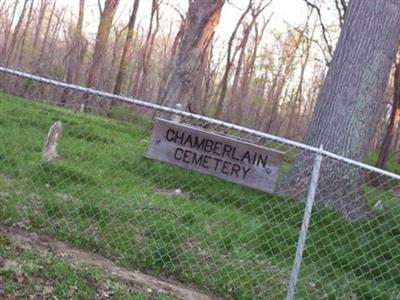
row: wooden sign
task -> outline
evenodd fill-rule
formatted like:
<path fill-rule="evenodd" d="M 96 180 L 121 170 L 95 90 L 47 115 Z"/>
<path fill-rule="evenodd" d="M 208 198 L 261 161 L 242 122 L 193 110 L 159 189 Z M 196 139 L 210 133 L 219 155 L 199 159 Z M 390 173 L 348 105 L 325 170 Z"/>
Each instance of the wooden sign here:
<path fill-rule="evenodd" d="M 238 140 L 218 134 L 212 133 L 199 128 L 157 118 L 155 121 L 150 143 L 146 156 L 148 158 L 168 163 L 192 170 L 263 191 L 273 193 L 275 188 L 280 168 L 283 161 L 283 153 L 263 147 Z"/>

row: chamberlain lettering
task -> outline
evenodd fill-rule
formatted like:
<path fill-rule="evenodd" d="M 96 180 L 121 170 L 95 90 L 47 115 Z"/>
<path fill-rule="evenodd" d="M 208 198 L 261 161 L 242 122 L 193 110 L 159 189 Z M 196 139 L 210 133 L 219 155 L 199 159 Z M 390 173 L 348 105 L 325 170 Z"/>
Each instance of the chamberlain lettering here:
<path fill-rule="evenodd" d="M 166 140 L 179 146 L 174 150 L 174 158 L 175 160 L 183 163 L 200 167 L 204 169 L 210 169 L 214 171 L 220 172 L 225 175 L 243 179 L 245 179 L 251 169 L 251 166 L 262 167 L 268 171 L 267 167 L 268 155 L 264 155 L 253 151 L 246 150 L 244 153 L 240 154 L 236 147 L 228 144 L 212 140 L 207 138 L 203 138 L 191 133 L 187 133 L 176 129 L 169 128 L 166 132 L 165 137 Z"/>

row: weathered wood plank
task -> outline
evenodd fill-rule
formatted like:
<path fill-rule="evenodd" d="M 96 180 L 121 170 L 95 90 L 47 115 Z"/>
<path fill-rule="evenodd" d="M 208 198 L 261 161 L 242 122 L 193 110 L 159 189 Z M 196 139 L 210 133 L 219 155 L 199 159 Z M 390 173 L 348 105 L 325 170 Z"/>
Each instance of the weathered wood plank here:
<path fill-rule="evenodd" d="M 151 138 L 146 157 L 203 173 L 259 190 L 273 193 L 275 188 L 280 168 L 283 161 L 283 153 L 253 144 L 248 143 L 191 126 L 156 118 Z"/>

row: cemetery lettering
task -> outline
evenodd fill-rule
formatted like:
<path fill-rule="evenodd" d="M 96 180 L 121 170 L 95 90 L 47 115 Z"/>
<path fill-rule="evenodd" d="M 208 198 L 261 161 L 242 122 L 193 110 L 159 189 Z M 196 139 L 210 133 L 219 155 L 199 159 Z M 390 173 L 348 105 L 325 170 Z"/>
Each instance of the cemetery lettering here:
<path fill-rule="evenodd" d="M 283 160 L 283 153 L 256 145 L 251 144 L 238 140 L 191 126 L 161 119 L 156 119 L 152 134 L 150 145 L 146 157 L 165 162 L 237 183 L 264 191 L 270 192 L 274 191 L 281 164 Z"/>
<path fill-rule="evenodd" d="M 237 147 L 224 143 L 205 138 L 202 138 L 196 135 L 188 134 L 179 130 L 175 130 L 170 127 L 166 132 L 165 140 L 185 147 L 189 147 L 194 150 L 185 149 L 178 147 L 175 151 L 174 156 L 175 160 L 189 164 L 193 164 L 201 167 L 207 169 L 211 168 L 215 171 L 219 171 L 224 174 L 233 176 L 244 179 L 251 168 L 241 164 L 244 163 L 260 166 L 260 165 L 268 171 L 267 167 L 268 155 L 263 155 L 256 152 L 252 153 L 248 150 L 241 156 L 238 156 L 237 151 Z M 212 154 L 219 157 L 210 156 L 196 152 L 196 150 L 200 150 L 203 152 Z M 223 159 L 228 158 L 235 161 L 234 163 Z"/>

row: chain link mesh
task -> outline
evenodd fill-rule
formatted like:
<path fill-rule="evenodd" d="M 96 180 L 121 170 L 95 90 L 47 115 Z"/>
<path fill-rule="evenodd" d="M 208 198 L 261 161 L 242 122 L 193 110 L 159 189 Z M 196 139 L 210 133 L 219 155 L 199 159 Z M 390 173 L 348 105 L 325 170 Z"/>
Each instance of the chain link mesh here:
<path fill-rule="evenodd" d="M 160 114 L 167 119 L 177 118 L 174 113 L 163 112 L 130 103 L 123 103 L 101 95 L 2 73 L 0 77 L 0 223 L 51 236 L 75 246 L 97 252 L 128 268 L 135 268 L 209 290 L 218 296 L 237 299 L 283 299 L 286 294 L 305 206 L 315 152 L 299 147 L 223 125 L 212 124 L 206 118 L 179 116 L 180 122 L 283 152 L 284 159 L 276 195 L 261 192 L 169 165 L 144 158 L 149 139 L 153 117 Z M 296 293 L 297 299 L 400 299 L 400 180 L 394 175 L 373 171 L 324 155 Z M 56 120 L 63 124 L 63 135 L 58 149 L 59 157 L 54 161 L 43 161 L 41 154 L 49 128 Z"/>

